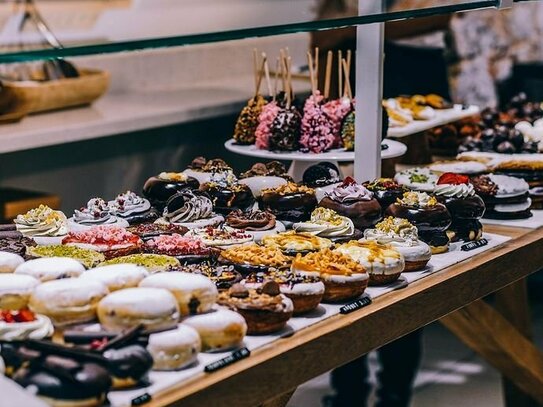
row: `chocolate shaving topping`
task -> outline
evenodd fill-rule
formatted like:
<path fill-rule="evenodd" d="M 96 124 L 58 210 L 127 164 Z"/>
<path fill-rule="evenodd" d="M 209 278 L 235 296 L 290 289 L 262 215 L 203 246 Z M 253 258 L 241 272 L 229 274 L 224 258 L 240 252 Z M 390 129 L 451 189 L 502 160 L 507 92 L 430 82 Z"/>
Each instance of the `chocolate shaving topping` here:
<path fill-rule="evenodd" d="M 495 196 L 498 191 L 498 185 L 491 181 L 489 177 L 485 175 L 478 176 L 472 177 L 470 179 L 471 185 L 472 183 L 477 194 L 482 195 L 491 196 Z"/>
<path fill-rule="evenodd" d="M 227 225 L 233 228 L 251 231 L 260 231 L 273 229 L 276 225 L 276 219 L 274 215 L 267 211 L 262 211 L 258 210 L 245 212 L 241 210 L 235 210 L 228 215 L 226 219 Z"/>

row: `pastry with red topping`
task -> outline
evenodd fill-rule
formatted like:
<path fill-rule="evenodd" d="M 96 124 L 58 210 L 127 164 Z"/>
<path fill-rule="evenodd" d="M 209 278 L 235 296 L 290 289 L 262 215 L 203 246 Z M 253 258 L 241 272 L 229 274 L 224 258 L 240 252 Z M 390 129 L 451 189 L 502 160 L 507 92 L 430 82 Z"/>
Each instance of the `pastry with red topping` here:
<path fill-rule="evenodd" d="M 0 309 L 0 341 L 22 341 L 28 339 L 38 340 L 52 336 L 54 329 L 50 319 L 44 315 L 37 314 L 26 308 L 15 310 Z"/>
<path fill-rule="evenodd" d="M 157 236 L 146 241 L 144 245 L 144 252 L 149 253 L 172 256 L 176 258 L 182 263 L 193 263 L 210 259 L 216 257 L 217 253 L 210 247 L 204 243 L 202 239 L 191 237 L 183 236 L 176 234 L 166 235 Z"/>
<path fill-rule="evenodd" d="M 127 255 L 140 252 L 143 244 L 142 240 L 136 235 L 121 227 L 95 226 L 86 230 L 78 232 L 71 232 L 62 240 L 62 244 L 98 251 L 104 255 L 106 259 Z"/>
<path fill-rule="evenodd" d="M 476 193 L 474 186 L 471 184 L 468 176 L 451 173 L 445 173 L 440 176 L 434 191 L 434 194 L 438 200 L 446 206 L 451 216 L 452 222 L 449 228 L 452 241 L 462 240 L 467 241 L 477 240 L 481 238 L 483 228 L 480 219 L 484 214 L 485 210 L 485 205 L 483 201 Z"/>

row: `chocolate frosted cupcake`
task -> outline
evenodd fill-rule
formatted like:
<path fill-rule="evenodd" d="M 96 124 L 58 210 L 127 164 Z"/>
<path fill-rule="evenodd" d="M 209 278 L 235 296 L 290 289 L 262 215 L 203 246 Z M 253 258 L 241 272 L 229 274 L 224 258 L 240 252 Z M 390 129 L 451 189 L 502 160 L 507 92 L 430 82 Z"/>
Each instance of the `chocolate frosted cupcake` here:
<path fill-rule="evenodd" d="M 289 183 L 276 188 L 263 189 L 259 204 L 263 210 L 268 210 L 275 215 L 278 220 L 289 222 L 298 222 L 308 220 L 311 213 L 317 205 L 316 195 L 314 190 L 305 186 L 300 186 L 294 183 Z"/>
<path fill-rule="evenodd" d="M 120 194 L 113 200 L 108 202 L 108 205 L 110 213 L 118 217 L 127 221 L 129 225 L 140 224 L 146 222 L 154 222 L 159 216 L 157 210 L 151 207 L 151 205 L 149 201 L 128 190 L 128 191 Z"/>
<path fill-rule="evenodd" d="M 233 172 L 222 172 L 213 174 L 209 182 L 204 183 L 200 186 L 200 190 L 208 194 L 211 198 L 213 205 L 215 211 L 226 215 L 232 211 L 238 209 L 246 210 L 254 205 L 255 201 L 254 197 L 249 186 L 239 183 Z"/>
<path fill-rule="evenodd" d="M 382 219 L 381 206 L 371 191 L 361 185 L 356 183 L 352 178 L 349 177 L 344 180 L 343 184 L 339 185 L 330 192 L 320 201 L 319 206 L 333 210 L 339 214 L 352 220 L 356 229 L 363 230 L 373 226 Z"/>
<path fill-rule="evenodd" d="M 485 211 L 485 205 L 482 199 L 475 193 L 475 189 L 473 185 L 469 183 L 469 177 L 450 173 L 444 173 L 439 179 L 434 192 L 437 199 L 445 205 L 450 213 L 452 218 L 452 222 L 449 228 L 452 241 L 463 240 L 468 241 L 481 239 L 482 235 L 483 227 L 479 220 L 483 215 Z"/>
<path fill-rule="evenodd" d="M 163 172 L 158 175 L 150 178 L 146 181 L 143 187 L 143 195 L 149 200 L 152 205 L 160 211 L 163 209 L 168 199 L 177 193 L 186 189 L 198 189 L 200 183 L 194 178 L 183 173 L 167 172 Z"/>
<path fill-rule="evenodd" d="M 389 206 L 397 201 L 397 200 L 402 198 L 404 193 L 410 190 L 406 187 L 397 183 L 394 179 L 390 178 L 380 178 L 370 182 L 365 182 L 363 185 L 374 194 L 375 198 L 377 199 L 383 210 L 386 210 Z"/>
<path fill-rule="evenodd" d="M 402 199 L 389 206 L 386 211 L 386 215 L 406 219 L 412 224 L 417 227 L 420 238 L 430 246 L 433 254 L 442 253 L 448 251 L 449 242 L 449 238 L 446 233 L 452 221 L 451 216 L 445 205 L 438 202 L 436 198 L 429 195 L 423 192 L 406 192 Z"/>
<path fill-rule="evenodd" d="M 298 149 L 300 136 L 302 117 L 299 111 L 293 106 L 289 107 L 281 108 L 278 112 L 270 127 L 269 150 L 294 151 Z"/>

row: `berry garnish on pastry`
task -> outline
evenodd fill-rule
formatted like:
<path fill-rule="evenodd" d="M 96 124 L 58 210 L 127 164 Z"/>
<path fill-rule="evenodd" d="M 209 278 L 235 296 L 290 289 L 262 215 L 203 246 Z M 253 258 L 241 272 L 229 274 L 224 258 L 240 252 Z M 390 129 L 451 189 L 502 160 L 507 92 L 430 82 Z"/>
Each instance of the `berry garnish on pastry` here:
<path fill-rule="evenodd" d="M 204 260 L 209 260 L 217 255 L 214 250 L 203 242 L 200 238 L 189 236 L 183 236 L 176 234 L 166 235 L 157 236 L 146 241 L 144 245 L 144 251 L 147 253 L 172 256 L 176 258 L 182 263 L 192 263 Z"/>
<path fill-rule="evenodd" d="M 68 221 L 70 231 L 81 231 L 98 225 L 126 227 L 128 226 L 128 222 L 122 218 L 112 215 L 108 203 L 101 198 L 92 198 L 87 202 L 86 206 L 74 211 L 74 214 Z"/>
<path fill-rule="evenodd" d="M 146 222 L 152 222 L 158 218 L 158 212 L 153 208 L 148 200 L 141 197 L 131 191 L 127 191 L 120 194 L 113 200 L 108 202 L 110 213 L 118 217 L 127 221 L 130 225 L 139 224 Z"/>

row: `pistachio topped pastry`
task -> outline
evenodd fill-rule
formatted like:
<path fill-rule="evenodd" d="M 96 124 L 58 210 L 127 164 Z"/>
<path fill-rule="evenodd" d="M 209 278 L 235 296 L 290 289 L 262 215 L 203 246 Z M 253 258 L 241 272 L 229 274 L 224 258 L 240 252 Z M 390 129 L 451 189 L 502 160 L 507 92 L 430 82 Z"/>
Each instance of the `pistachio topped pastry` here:
<path fill-rule="evenodd" d="M 87 269 L 95 267 L 100 263 L 106 260 L 103 254 L 93 250 L 85 249 L 74 246 L 60 245 L 51 245 L 45 246 L 27 247 L 26 254 L 30 257 L 65 257 L 72 258 L 82 263 Z"/>
<path fill-rule="evenodd" d="M 171 271 L 179 268 L 180 264 L 176 258 L 167 255 L 149 254 L 132 254 L 134 255 L 123 256 L 108 260 L 100 264 L 99 266 L 111 265 L 112 264 L 120 264 L 124 263 L 135 264 L 146 268 L 151 273 L 155 273 L 161 271 Z"/>
<path fill-rule="evenodd" d="M 36 236 L 62 236 L 67 234 L 67 217 L 60 211 L 56 211 L 45 205 L 40 205 L 39 207 L 31 210 L 24 214 L 18 215 L 14 221 L 16 225 L 17 230 L 25 236 L 31 237 Z"/>

